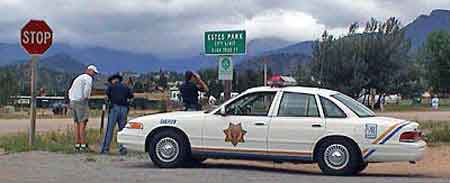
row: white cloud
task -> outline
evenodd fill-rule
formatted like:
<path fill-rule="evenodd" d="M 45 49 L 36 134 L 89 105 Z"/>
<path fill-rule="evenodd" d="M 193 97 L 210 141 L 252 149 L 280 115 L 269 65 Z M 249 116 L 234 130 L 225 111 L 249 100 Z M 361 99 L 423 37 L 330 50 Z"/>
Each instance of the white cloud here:
<path fill-rule="evenodd" d="M 161 55 L 197 54 L 201 52 L 203 32 L 207 30 L 240 29 L 247 29 L 249 38 L 277 37 L 291 41 L 299 41 L 317 39 L 324 29 L 328 29 L 331 33 L 340 35 L 347 31 L 348 25 L 355 21 L 363 23 L 372 17 L 382 20 L 392 16 L 399 17 L 405 25 L 419 15 L 430 13 L 432 9 L 450 7 L 450 0 L 300 0 L 155 0 L 135 0 L 131 1 L 117 0 L 78 0 L 74 1 L 60 0 L 0 0 L 0 42 L 7 42 L 16 43 L 18 39 L 18 33 L 20 29 L 28 19 L 45 19 L 54 30 L 56 42 L 62 42 L 80 45 L 103 46 L 140 52 L 151 52 Z"/>
<path fill-rule="evenodd" d="M 281 38 L 286 40 L 299 41 L 303 41 L 313 39 L 319 37 L 322 32 L 327 29 L 326 25 L 320 23 L 312 16 L 302 12 L 296 11 L 287 11 L 279 9 L 277 10 L 272 10 L 266 11 L 252 18 L 245 21 L 243 26 L 248 32 L 250 39 L 254 38 L 275 37 Z"/>

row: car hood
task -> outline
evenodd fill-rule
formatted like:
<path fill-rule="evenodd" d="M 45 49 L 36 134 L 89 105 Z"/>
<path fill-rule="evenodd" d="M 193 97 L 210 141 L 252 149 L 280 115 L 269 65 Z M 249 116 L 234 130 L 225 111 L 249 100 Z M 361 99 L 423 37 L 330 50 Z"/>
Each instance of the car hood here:
<path fill-rule="evenodd" d="M 142 122 L 151 121 L 163 119 L 175 119 L 179 120 L 185 118 L 192 118 L 201 117 L 205 116 L 205 115 L 204 111 L 175 111 L 177 112 L 159 113 L 155 114 L 151 114 L 139 117 L 132 120 L 130 121 L 140 121 Z"/>

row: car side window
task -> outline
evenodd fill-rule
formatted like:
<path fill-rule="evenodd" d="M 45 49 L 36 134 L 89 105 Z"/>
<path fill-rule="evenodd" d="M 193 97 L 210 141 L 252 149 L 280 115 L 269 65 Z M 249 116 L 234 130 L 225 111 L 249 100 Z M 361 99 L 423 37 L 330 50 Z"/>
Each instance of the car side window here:
<path fill-rule="evenodd" d="M 230 104 L 226 106 L 226 112 L 228 115 L 251 116 L 267 116 L 269 111 L 273 100 L 276 93 L 274 92 L 259 92 L 257 93 L 252 93 L 241 97 Z"/>
<path fill-rule="evenodd" d="M 323 97 L 320 97 L 320 100 L 323 108 L 324 114 L 326 118 L 345 118 L 347 117 L 345 113 L 333 102 L 330 100 Z"/>
<path fill-rule="evenodd" d="M 278 113 L 279 118 L 280 117 L 319 117 L 319 114 L 316 101 L 314 95 L 309 94 L 295 93 L 284 93 L 281 101 Z"/>

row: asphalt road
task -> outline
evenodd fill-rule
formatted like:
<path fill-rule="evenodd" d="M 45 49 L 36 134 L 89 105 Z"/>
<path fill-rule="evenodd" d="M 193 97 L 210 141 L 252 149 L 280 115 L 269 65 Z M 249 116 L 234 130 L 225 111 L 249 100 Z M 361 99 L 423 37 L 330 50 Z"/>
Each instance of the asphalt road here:
<path fill-rule="evenodd" d="M 415 182 L 419 183 L 430 182 L 442 182 L 449 183 L 449 179 L 442 179 L 417 175 L 374 174 L 368 173 L 359 176 L 349 177 L 340 177 L 326 176 L 322 175 L 316 171 L 312 171 L 300 169 L 285 169 L 275 164 L 269 165 L 254 165 L 246 163 L 237 164 L 232 161 L 208 160 L 205 165 L 199 168 L 167 169 L 161 169 L 153 166 L 150 162 L 134 156 L 123 157 L 79 154 L 73 155 L 49 153 L 47 152 L 29 152 L 27 153 L 19 153 L 7 155 L 0 155 L 0 182 L 17 183 L 40 182 L 51 183 L 55 182 L 75 183 L 86 182 L 97 183 L 130 182 L 193 183 L 205 183 L 209 182 L 218 183 L 250 183 L 281 182 L 285 183 L 294 182 L 334 183 L 395 182 Z"/>

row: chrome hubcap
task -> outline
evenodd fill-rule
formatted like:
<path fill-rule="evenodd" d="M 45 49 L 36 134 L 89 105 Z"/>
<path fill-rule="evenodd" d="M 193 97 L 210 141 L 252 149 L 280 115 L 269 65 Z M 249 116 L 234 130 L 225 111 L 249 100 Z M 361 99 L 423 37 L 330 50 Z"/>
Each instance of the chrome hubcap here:
<path fill-rule="evenodd" d="M 342 145 L 338 144 L 334 144 L 327 147 L 324 154 L 324 159 L 327 166 L 333 169 L 338 170 L 343 168 L 348 164 L 349 160 L 349 153 L 346 147 Z"/>
<path fill-rule="evenodd" d="M 156 145 L 156 154 L 158 158 L 159 159 L 164 162 L 171 162 L 176 159 L 179 154 L 179 146 L 176 140 L 172 138 L 168 137 L 161 139 Z"/>

